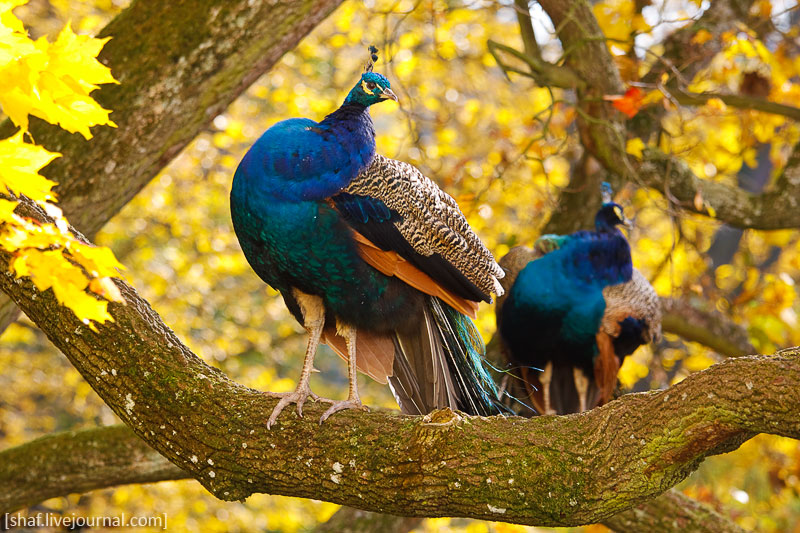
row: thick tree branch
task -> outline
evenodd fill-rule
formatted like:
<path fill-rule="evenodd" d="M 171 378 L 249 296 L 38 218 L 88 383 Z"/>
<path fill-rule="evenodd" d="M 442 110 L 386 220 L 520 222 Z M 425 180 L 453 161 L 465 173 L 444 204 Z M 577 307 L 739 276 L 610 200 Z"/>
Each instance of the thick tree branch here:
<path fill-rule="evenodd" d="M 658 497 L 607 519 L 601 523 L 619 533 L 643 532 L 654 533 L 683 533 L 689 531 L 696 533 L 744 533 L 743 529 L 711 508 L 686 496 L 675 489 L 671 489 Z M 359 533 L 388 532 L 405 533 L 413 529 L 422 519 L 367 512 L 349 507 L 342 507 L 332 516 L 330 520 L 314 529 L 312 533 Z"/>
<path fill-rule="evenodd" d="M 140 0 L 133 3 L 98 34 L 112 37 L 100 54 L 101 61 L 110 67 L 121 85 L 106 85 L 92 95 L 105 107 L 113 110 L 112 118 L 119 128 L 98 127 L 93 129 L 94 139 L 88 140 L 37 120 L 32 123 L 31 132 L 37 142 L 64 155 L 48 166 L 43 173 L 59 184 L 57 190 L 61 207 L 72 225 L 91 237 L 164 167 L 204 127 L 285 53 L 340 4 L 342 0 L 279 0 L 271 2 L 255 2 L 244 0 L 205 0 L 194 2 L 166 2 L 159 0 Z M 0 300 L 0 333 L 17 315 L 16 309 Z M 13 125 L 8 121 L 0 127 L 0 138 L 13 134 Z"/>
<path fill-rule="evenodd" d="M 119 425 L 50 435 L 0 452 L 0 485 L 3 489 L 0 493 L 0 514 L 12 512 L 50 498 L 124 484 L 143 483 L 188 478 L 188 474 L 168 461 L 135 435 L 127 426 Z"/>
<path fill-rule="evenodd" d="M 0 495 L 0 514 L 9 513 L 53 497 L 127 484 L 186 479 L 189 475 L 150 448 L 125 425 L 117 425 L 52 435 L 0 452 L 0 485 L 5 489 Z M 619 531 L 652 531 L 656 533 L 676 531 L 674 521 L 678 520 L 677 531 L 722 532 L 739 531 L 733 524 L 713 511 L 671 489 L 656 499 L 607 519 L 604 524 Z M 315 533 L 337 532 L 346 533 L 371 532 L 375 531 L 404 533 L 417 526 L 422 519 L 368 512 L 344 506 L 327 522 L 314 529 Z"/>
<path fill-rule="evenodd" d="M 415 529 L 425 519 L 418 517 L 408 517 L 365 511 L 349 507 L 342 507 L 326 522 L 318 525 L 311 531 L 314 533 L 407 533 Z"/>
<path fill-rule="evenodd" d="M 756 353 L 755 347 L 750 343 L 748 334 L 745 328 L 733 322 L 718 311 L 703 309 L 689 301 L 681 299 L 661 298 L 663 308 L 662 325 L 663 331 L 676 334 L 687 340 L 699 343 L 712 349 L 722 355 L 733 357 Z"/>
<path fill-rule="evenodd" d="M 706 456 L 732 450 L 759 431 L 800 439 L 800 350 L 788 350 L 771 357 L 757 356 L 726 360 L 663 391 L 628 395 L 583 415 L 531 419 L 463 417 L 446 410 L 424 417 L 354 412 L 339 413 L 320 427 L 317 421 L 325 406 L 309 405 L 302 420 L 287 412 L 270 432 L 263 423 L 276 401 L 232 381 L 194 356 L 127 283 L 117 282 L 128 305 L 109 304 L 114 320 L 95 332 L 78 321 L 72 312 L 58 305 L 50 291 L 39 293 L 29 279 L 0 274 L 0 286 L 65 354 L 95 390 L 140 438 L 196 479 L 220 499 L 237 500 L 256 492 L 315 498 L 369 510 L 416 516 L 458 516 L 551 526 L 584 524 L 600 521 L 662 493 L 693 471 Z M 10 254 L 0 251 L 0 270 L 7 271 Z"/>
<path fill-rule="evenodd" d="M 769 191 L 757 195 L 751 194 L 737 187 L 698 178 L 683 161 L 652 148 L 644 149 L 643 160 L 631 162 L 619 149 L 605 163 L 613 165 L 612 169 L 655 189 L 661 190 L 671 201 L 686 210 L 709 216 L 708 205 L 714 210 L 714 218 L 735 227 L 769 230 L 800 227 L 800 211 L 797 207 L 800 196 L 800 143 L 795 148 L 783 171 Z M 704 203 L 703 208 L 698 210 L 695 199 L 699 193 Z M 630 172 L 631 164 L 635 165 L 634 174 Z M 615 150 L 610 145 L 608 150 Z"/>
<path fill-rule="evenodd" d="M 686 496 L 675 489 L 671 489 L 657 498 L 644 503 L 629 510 L 618 514 L 604 521 L 603 524 L 611 529 L 620 533 L 637 532 L 660 533 L 679 533 L 691 531 L 693 533 L 745 533 L 742 528 L 730 520 L 709 507 Z"/>

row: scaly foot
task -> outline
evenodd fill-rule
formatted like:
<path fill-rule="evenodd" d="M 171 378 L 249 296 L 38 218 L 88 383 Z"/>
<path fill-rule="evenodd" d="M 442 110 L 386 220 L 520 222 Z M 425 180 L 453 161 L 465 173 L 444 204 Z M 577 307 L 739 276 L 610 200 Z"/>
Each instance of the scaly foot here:
<path fill-rule="evenodd" d="M 302 409 L 306 399 L 311 398 L 312 401 L 320 401 L 324 402 L 335 403 L 334 400 L 321 397 L 312 392 L 306 383 L 305 386 L 298 385 L 294 392 L 285 393 L 263 392 L 268 396 L 280 399 L 270 416 L 267 423 L 268 431 L 276 421 L 279 415 L 286 406 L 293 403 L 297 405 L 296 409 L 298 416 L 302 417 Z"/>
<path fill-rule="evenodd" d="M 320 425 L 333 414 L 339 411 L 350 409 L 357 409 L 369 412 L 369 408 L 363 405 L 359 398 L 351 399 L 333 402 L 331 406 L 322 416 L 320 420 Z"/>

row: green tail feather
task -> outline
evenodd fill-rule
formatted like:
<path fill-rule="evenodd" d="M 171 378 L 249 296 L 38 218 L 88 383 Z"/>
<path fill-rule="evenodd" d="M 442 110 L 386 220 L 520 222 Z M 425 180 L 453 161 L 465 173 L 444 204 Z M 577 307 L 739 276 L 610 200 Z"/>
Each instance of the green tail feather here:
<path fill-rule="evenodd" d="M 489 416 L 508 412 L 508 408 L 500 402 L 497 386 L 484 365 L 485 345 L 474 323 L 466 316 L 434 297 L 430 299 L 430 308 L 444 342 L 444 347 L 454 384 L 457 390 L 458 408 L 469 414 Z"/>

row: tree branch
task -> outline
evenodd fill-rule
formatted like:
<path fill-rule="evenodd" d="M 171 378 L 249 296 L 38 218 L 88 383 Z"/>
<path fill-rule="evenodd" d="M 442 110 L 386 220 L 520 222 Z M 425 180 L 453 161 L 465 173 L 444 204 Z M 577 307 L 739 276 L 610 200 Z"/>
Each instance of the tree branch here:
<path fill-rule="evenodd" d="M 0 452 L 0 485 L 3 489 L 0 493 L 0 514 L 9 513 L 53 497 L 125 484 L 145 483 L 186 478 L 190 475 L 168 461 L 135 435 L 127 426 L 117 425 L 86 430 L 65 432 L 46 436 L 16 447 Z"/>
<path fill-rule="evenodd" d="M 486 42 L 488 50 L 498 64 L 505 73 L 511 72 L 531 78 L 541 86 L 549 86 L 569 89 L 584 86 L 583 81 L 578 77 L 570 69 L 550 63 L 538 56 L 525 54 L 513 48 L 490 39 Z M 526 64 L 530 70 L 526 71 L 510 66 L 502 59 L 501 52 L 510 55 Z"/>
<path fill-rule="evenodd" d="M 698 178 L 682 160 L 652 148 L 644 149 L 642 160 L 634 162 L 634 175 L 630 172 L 628 161 L 622 163 L 622 158 L 627 159 L 622 151 L 617 150 L 610 162 L 614 170 L 633 179 L 637 179 L 643 184 L 662 191 L 670 201 L 689 211 L 709 216 L 709 205 L 714 211 L 714 218 L 737 228 L 770 230 L 800 227 L 800 210 L 797 203 L 800 196 L 800 143 L 798 143 L 781 174 L 769 191 L 756 195 L 749 193 L 738 187 Z M 702 197 L 704 205 L 698 210 L 695 200 L 698 194 Z"/>
<path fill-rule="evenodd" d="M 603 524 L 615 531 L 622 533 L 644 531 L 651 533 L 679 533 L 689 531 L 696 533 L 745 533 L 742 528 L 730 520 L 709 507 L 686 496 L 675 489 L 671 489 L 659 497 L 605 520 Z"/>
<path fill-rule="evenodd" d="M 733 357 L 756 353 L 755 347 L 750 343 L 748 334 L 745 328 L 735 323 L 718 311 L 702 309 L 692 302 L 681 299 L 661 298 L 663 308 L 662 327 L 664 331 L 676 334 L 687 340 L 699 343 L 712 349 L 722 355 Z"/>
<path fill-rule="evenodd" d="M 342 0 L 279 0 L 271 2 L 253 2 L 245 0 L 204 0 L 197 2 L 164 2 L 160 0 L 140 0 L 133 3 L 102 30 L 98 36 L 112 36 L 100 54 L 100 60 L 111 68 L 121 85 L 107 85 L 92 94 L 100 104 L 113 110 L 112 118 L 119 128 L 94 128 L 91 142 L 39 120 L 32 120 L 31 131 L 36 142 L 63 154 L 43 171 L 45 175 L 58 183 L 59 204 L 72 225 L 91 237 L 139 191 L 217 115 L 223 112 L 238 95 L 271 67 L 304 36 L 340 4 Z M 3 298 L 0 302 L 0 333 L 17 317 L 17 310 Z M 0 127 L 0 138 L 10 136 L 15 129 L 9 120 Z"/>
<path fill-rule="evenodd" d="M 415 529 L 424 519 L 420 517 L 406 517 L 365 511 L 349 507 L 342 507 L 326 522 L 320 524 L 312 530 L 312 533 L 407 533 Z"/>
<path fill-rule="evenodd" d="M 0 514 L 9 513 L 53 497 L 127 484 L 186 479 L 189 475 L 150 448 L 126 426 L 118 425 L 55 434 L 0 452 L 0 484 L 5 490 L 0 496 Z M 655 533 L 676 531 L 672 523 L 676 520 L 681 531 L 715 532 L 740 531 L 719 514 L 671 489 L 656 499 L 607 519 L 604 524 L 620 531 L 651 531 Z M 380 531 L 390 533 L 404 533 L 416 527 L 422 519 L 368 512 L 344 506 L 327 522 L 316 527 L 314 533 L 350 533 Z M 665 516 L 667 521 L 659 525 Z"/>
<path fill-rule="evenodd" d="M 128 305 L 109 304 L 114 320 L 93 331 L 57 303 L 50 290 L 39 293 L 28 278 L 15 279 L 9 274 L 0 275 L 0 286 L 62 351 L 107 404 L 143 440 L 223 500 L 239 500 L 255 492 L 314 498 L 374 511 L 417 516 L 461 516 L 526 524 L 561 526 L 598 522 L 660 494 L 688 475 L 708 455 L 730 451 L 759 431 L 800 439 L 800 350 L 789 350 L 772 357 L 759 356 L 729 359 L 662 391 L 628 395 L 583 415 L 531 419 L 463 417 L 446 410 L 421 418 L 382 413 L 343 412 L 319 426 L 317 420 L 326 406 L 308 405 L 302 420 L 286 412 L 270 432 L 264 422 L 277 401 L 233 382 L 193 354 L 127 283 L 116 281 Z M 11 255 L 0 250 L 0 270 L 7 272 Z M 24 215 L 43 217 L 35 205 L 26 202 Z"/>
<path fill-rule="evenodd" d="M 531 18 L 528 0 L 514 0 L 514 9 L 515 9 L 525 54 L 529 56 L 541 58 L 541 53 L 540 48 L 536 40 Z"/>
<path fill-rule="evenodd" d="M 687 91 L 677 88 L 669 88 L 667 89 L 677 102 L 683 105 L 701 106 L 713 99 L 718 99 L 728 106 L 741 109 L 755 110 L 783 116 L 800 122 L 800 108 L 786 105 L 747 95 L 706 93 L 696 93 Z"/>

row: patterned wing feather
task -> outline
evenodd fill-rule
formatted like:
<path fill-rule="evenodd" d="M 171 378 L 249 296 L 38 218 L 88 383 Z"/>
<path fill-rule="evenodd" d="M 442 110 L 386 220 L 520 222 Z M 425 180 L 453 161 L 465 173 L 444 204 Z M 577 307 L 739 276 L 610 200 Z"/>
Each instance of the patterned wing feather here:
<path fill-rule="evenodd" d="M 644 321 L 647 326 L 645 332 L 645 341 L 650 342 L 657 341 L 661 336 L 661 320 L 662 314 L 661 303 L 655 291 L 648 281 L 637 269 L 633 269 L 631 281 L 603 288 L 603 295 L 606 302 L 606 309 L 601 326 L 602 331 L 613 337 L 620 336 L 620 322 L 627 317 L 632 317 Z"/>
<path fill-rule="evenodd" d="M 425 258 L 440 257 L 477 288 L 480 299 L 491 302 L 490 293 L 502 294 L 503 290 L 498 280 L 504 276 L 503 271 L 472 229 L 453 198 L 439 189 L 437 185 L 410 164 L 376 155 L 368 167 L 343 191 L 349 194 L 378 199 L 399 216 L 392 220 L 392 224 L 416 253 Z M 374 235 L 366 235 L 369 239 L 379 245 Z"/>

